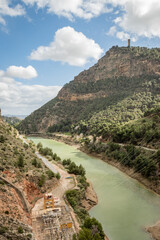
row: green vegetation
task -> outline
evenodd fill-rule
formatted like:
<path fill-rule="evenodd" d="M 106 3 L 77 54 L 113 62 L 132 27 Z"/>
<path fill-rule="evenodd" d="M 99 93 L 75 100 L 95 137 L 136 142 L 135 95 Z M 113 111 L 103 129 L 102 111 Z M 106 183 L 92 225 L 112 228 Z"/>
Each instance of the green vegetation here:
<path fill-rule="evenodd" d="M 132 122 L 121 127 L 116 129 L 115 130 L 112 135 L 113 135 L 113 141 L 117 142 L 126 143 L 131 143 L 135 145 L 139 145 L 148 146 L 154 148 L 159 148 L 160 146 L 160 140 L 159 142 L 160 136 L 160 108 L 155 108 L 150 110 L 150 112 L 145 112 L 145 117 L 139 120 Z"/>
<path fill-rule="evenodd" d="M 86 178 L 85 173 L 86 173 L 85 170 L 82 165 L 78 166 L 73 162 L 69 159 L 64 159 L 62 162 L 63 166 L 65 166 L 65 167 L 69 173 L 71 173 L 75 174 L 77 178 L 78 184 L 79 189 L 69 190 L 66 192 L 66 196 L 68 201 L 73 208 L 75 212 L 83 224 L 84 220 L 90 215 L 88 213 L 82 205 L 81 202 L 85 197 L 85 191 L 86 189 L 89 185 Z"/>
<path fill-rule="evenodd" d="M 55 175 L 58 180 L 61 178 L 61 177 L 59 173 L 55 173 L 57 174 Z"/>
<path fill-rule="evenodd" d="M 66 196 L 68 201 L 72 207 L 79 218 L 79 219 L 82 224 L 80 232 L 77 236 L 75 235 L 73 235 L 73 240 L 91 240 L 89 239 L 96 240 L 100 240 L 104 239 L 104 235 L 105 237 L 101 224 L 94 218 L 90 218 L 88 213 L 82 205 L 81 203 L 82 201 L 85 197 L 85 191 L 89 184 L 88 184 L 86 180 L 85 173 L 82 171 L 80 175 L 77 176 L 78 183 L 79 189 L 68 190 L 66 193 Z M 72 163 L 70 159 L 66 159 L 68 160 L 63 160 L 63 165 L 66 167 L 72 165 Z"/>
<path fill-rule="evenodd" d="M 8 228 L 4 226 L 0 226 L 0 235 L 6 234 L 5 233 L 8 229 Z"/>
<path fill-rule="evenodd" d="M 85 218 L 84 224 L 83 222 L 82 228 L 79 233 L 78 236 L 74 235 L 73 238 L 73 240 L 104 240 L 105 236 L 104 232 L 102 228 L 102 225 L 94 218 L 87 218 L 86 220 Z"/>
<path fill-rule="evenodd" d="M 53 153 L 52 149 L 51 149 L 47 147 L 44 148 L 42 144 L 40 143 L 38 143 L 37 146 L 38 149 L 40 154 L 42 154 L 44 156 L 50 156 L 53 160 L 61 162 L 61 158 L 59 156 L 58 157 L 56 153 Z"/>
<path fill-rule="evenodd" d="M 134 171 L 140 173 L 141 175 L 149 180 L 158 184 L 160 180 L 159 176 L 160 168 L 160 151 L 154 152 L 150 152 L 146 150 L 136 147 L 133 145 L 128 145 L 120 146 L 119 144 L 112 142 L 107 143 L 103 143 L 99 142 L 101 143 L 91 143 L 87 144 L 87 148 L 90 152 L 94 152 L 103 154 L 103 156 L 107 156 L 107 159 L 111 161 L 113 159 L 125 166 L 134 169 Z"/>
<path fill-rule="evenodd" d="M 24 166 L 24 158 L 21 154 L 18 159 L 17 164 L 19 168 L 23 168 Z"/>
<path fill-rule="evenodd" d="M 3 135 L 1 135 L 0 138 L 0 143 L 4 143 L 5 141 L 5 139 Z"/>
<path fill-rule="evenodd" d="M 39 187 L 42 187 L 44 185 L 46 178 L 44 174 L 42 174 L 40 178 L 38 183 Z"/>
<path fill-rule="evenodd" d="M 55 177 L 55 175 L 50 169 L 46 171 L 46 175 L 47 174 L 49 179 L 51 179 Z"/>
<path fill-rule="evenodd" d="M 22 226 L 19 226 L 18 229 L 18 233 L 22 234 L 24 232 Z"/>

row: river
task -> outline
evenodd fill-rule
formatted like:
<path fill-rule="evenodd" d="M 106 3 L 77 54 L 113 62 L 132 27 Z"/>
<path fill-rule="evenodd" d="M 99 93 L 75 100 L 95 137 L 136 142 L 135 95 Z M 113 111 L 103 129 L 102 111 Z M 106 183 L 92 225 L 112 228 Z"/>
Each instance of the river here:
<path fill-rule="evenodd" d="M 86 168 L 87 177 L 92 183 L 95 190 L 98 196 L 99 204 L 90 210 L 90 215 L 96 217 L 102 224 L 105 232 L 110 240 L 151 240 L 149 234 L 144 231 L 144 227 L 150 225 L 154 224 L 158 220 L 160 220 L 160 196 L 159 196 L 148 190 L 140 184 L 135 180 L 129 177 L 114 167 L 104 162 L 99 159 L 92 157 L 78 150 L 74 147 L 63 143 L 48 139 L 29 137 L 35 143 L 41 142 L 44 147 L 52 148 L 53 152 L 60 156 L 62 160 L 63 159 L 69 158 L 77 164 L 81 164 Z"/>

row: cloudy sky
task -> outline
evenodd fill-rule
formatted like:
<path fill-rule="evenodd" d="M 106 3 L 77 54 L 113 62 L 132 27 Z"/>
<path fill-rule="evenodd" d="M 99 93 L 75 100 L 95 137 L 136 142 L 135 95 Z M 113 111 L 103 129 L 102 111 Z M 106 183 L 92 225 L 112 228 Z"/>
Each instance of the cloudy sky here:
<path fill-rule="evenodd" d="M 0 106 L 3 115 L 9 114 L 18 115 L 27 115 L 48 101 L 56 96 L 58 92 L 64 84 L 74 79 L 74 76 L 93 65 L 110 48 L 114 45 L 127 46 L 127 39 L 131 38 L 133 46 L 160 47 L 160 0 L 0 0 L 0 101 Z"/>

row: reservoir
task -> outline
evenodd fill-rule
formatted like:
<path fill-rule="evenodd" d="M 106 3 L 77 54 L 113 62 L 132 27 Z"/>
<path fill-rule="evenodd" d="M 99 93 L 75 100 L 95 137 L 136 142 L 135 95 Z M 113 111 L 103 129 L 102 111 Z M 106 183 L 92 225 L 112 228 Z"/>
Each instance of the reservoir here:
<path fill-rule="evenodd" d="M 68 145 L 63 143 L 48 139 L 30 137 L 29 139 L 33 141 L 36 145 L 39 141 L 46 147 L 52 148 L 53 152 L 60 156 L 62 160 L 69 158 L 73 161 L 78 165 L 81 164 L 84 166 L 88 180 L 92 182 L 95 191 L 96 191 L 98 198 L 98 205 L 90 210 L 90 215 L 98 219 L 102 224 L 105 232 L 110 240 L 149 240 L 151 239 L 148 233 L 145 232 L 144 228 L 155 223 L 160 219 L 160 196 L 159 196 L 148 190 L 135 180 L 129 177 L 114 167 L 104 162 L 99 159 L 92 157 L 78 150 L 73 146 Z"/>

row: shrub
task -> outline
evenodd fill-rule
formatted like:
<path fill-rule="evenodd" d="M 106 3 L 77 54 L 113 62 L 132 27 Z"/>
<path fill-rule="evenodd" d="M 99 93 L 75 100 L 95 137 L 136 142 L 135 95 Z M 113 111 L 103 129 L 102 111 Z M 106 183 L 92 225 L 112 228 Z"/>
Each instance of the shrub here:
<path fill-rule="evenodd" d="M 46 178 L 44 174 L 42 174 L 39 180 L 39 184 L 38 182 L 39 187 L 42 187 L 44 185 Z"/>
<path fill-rule="evenodd" d="M 51 178 L 55 177 L 55 174 L 50 170 L 47 170 L 46 173 L 47 174 L 49 179 L 53 179 Z"/>
<path fill-rule="evenodd" d="M 22 234 L 23 233 L 23 229 L 22 226 L 19 226 L 18 229 L 18 233 Z"/>
<path fill-rule="evenodd" d="M 38 164 L 36 158 L 34 158 L 32 162 L 32 166 L 33 164 L 36 168 Z"/>
<path fill-rule="evenodd" d="M 2 134 L 0 137 L 0 142 L 3 143 L 5 142 L 5 138 Z"/>
<path fill-rule="evenodd" d="M 24 166 L 24 157 L 21 155 L 20 155 L 17 162 L 18 167 L 23 168 Z"/>
<path fill-rule="evenodd" d="M 57 173 L 56 176 L 57 179 L 59 180 L 61 177 L 59 173 Z"/>
<path fill-rule="evenodd" d="M 6 232 L 8 228 L 3 226 L 1 226 L 0 229 L 0 235 L 2 235 Z"/>
<path fill-rule="evenodd" d="M 40 141 L 37 145 L 38 150 L 39 149 L 43 147 L 42 143 Z"/>

